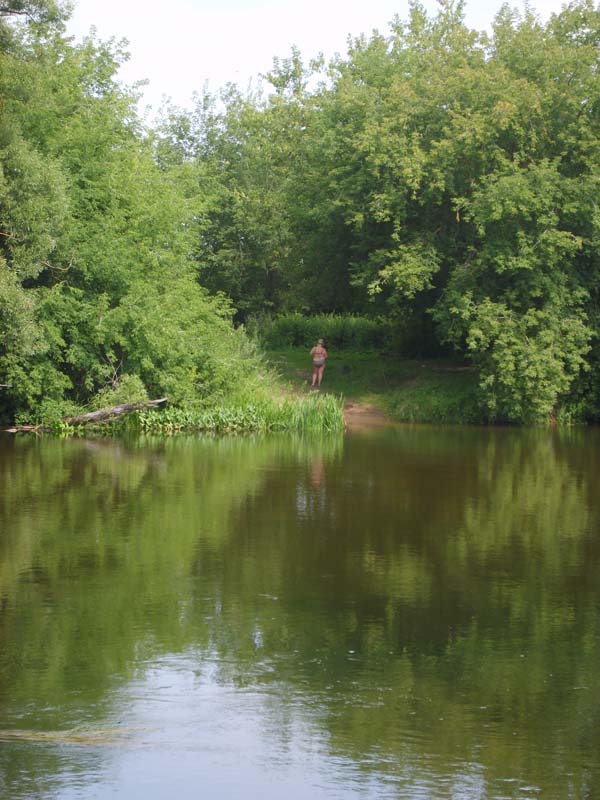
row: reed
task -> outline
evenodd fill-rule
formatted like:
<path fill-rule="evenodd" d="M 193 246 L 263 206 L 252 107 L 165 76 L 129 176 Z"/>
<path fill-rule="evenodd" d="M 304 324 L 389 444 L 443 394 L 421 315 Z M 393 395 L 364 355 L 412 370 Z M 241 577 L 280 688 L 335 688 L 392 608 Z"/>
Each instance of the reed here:
<path fill-rule="evenodd" d="M 201 409 L 170 408 L 135 412 L 130 416 L 128 426 L 143 432 L 152 433 L 205 432 L 220 434 L 255 432 L 285 431 L 319 433 L 340 431 L 343 427 L 343 402 L 341 398 L 330 395 L 308 395 L 292 397 L 259 398 L 249 403 L 214 405 Z"/>

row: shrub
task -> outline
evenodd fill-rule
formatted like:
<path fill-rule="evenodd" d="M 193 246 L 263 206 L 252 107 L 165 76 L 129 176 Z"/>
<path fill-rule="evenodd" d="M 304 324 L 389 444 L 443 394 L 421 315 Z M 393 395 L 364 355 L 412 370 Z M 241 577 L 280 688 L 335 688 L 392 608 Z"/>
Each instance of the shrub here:
<path fill-rule="evenodd" d="M 126 375 L 121 376 L 116 382 L 100 390 L 92 399 L 90 406 L 93 410 L 105 408 L 124 403 L 136 403 L 148 400 L 148 395 L 141 379 L 136 375 Z"/>
<path fill-rule="evenodd" d="M 429 373 L 419 379 L 415 379 L 411 384 L 391 392 L 386 403 L 388 412 L 393 419 L 405 422 L 453 424 L 477 424 L 487 422 L 489 418 L 477 381 L 477 374 L 473 372 L 452 374 L 447 373 L 438 375 Z"/>
<path fill-rule="evenodd" d="M 374 349 L 379 350 L 388 348 L 393 332 L 391 323 L 381 318 L 373 319 L 359 316 L 326 314 L 307 317 L 299 313 L 289 313 L 274 317 L 264 317 L 251 320 L 248 327 L 250 333 L 260 340 L 263 345 L 270 348 L 297 347 L 312 347 L 318 338 L 323 338 L 327 346 L 340 350 L 367 350 Z"/>

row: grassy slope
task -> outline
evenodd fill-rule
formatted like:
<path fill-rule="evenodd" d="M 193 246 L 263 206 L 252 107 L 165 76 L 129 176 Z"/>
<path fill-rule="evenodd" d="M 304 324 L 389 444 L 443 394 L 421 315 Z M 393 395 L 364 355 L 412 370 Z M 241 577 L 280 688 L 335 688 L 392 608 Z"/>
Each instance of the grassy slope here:
<path fill-rule="evenodd" d="M 477 396 L 477 376 L 475 372 L 450 360 L 423 361 L 419 360 L 405 360 L 372 352 L 339 351 L 330 353 L 323 380 L 322 391 L 335 394 L 343 394 L 346 399 L 356 403 L 373 406 L 385 412 L 390 418 L 401 421 L 466 423 L 485 421 Z M 299 348 L 268 350 L 267 355 L 270 362 L 295 390 L 308 390 L 311 372 L 310 358 L 306 350 Z"/>

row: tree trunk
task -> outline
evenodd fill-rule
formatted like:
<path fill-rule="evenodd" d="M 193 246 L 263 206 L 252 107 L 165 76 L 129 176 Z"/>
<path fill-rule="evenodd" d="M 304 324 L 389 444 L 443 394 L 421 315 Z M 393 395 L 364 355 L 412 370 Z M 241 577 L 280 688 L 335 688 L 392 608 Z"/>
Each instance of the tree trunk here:
<path fill-rule="evenodd" d="M 154 407 L 167 401 L 168 397 L 139 403 L 127 403 L 96 411 L 62 418 L 64 422 L 71 425 L 84 425 L 89 423 L 102 422 L 106 421 L 132 411 L 145 409 Z"/>
<path fill-rule="evenodd" d="M 163 403 L 167 402 L 168 398 L 157 399 L 138 403 L 127 403 L 118 405 L 108 408 L 73 416 L 63 417 L 62 421 L 67 424 L 75 426 L 84 425 L 91 423 L 100 423 L 105 422 L 132 411 L 155 407 Z M 49 430 L 48 428 L 43 426 L 22 425 L 8 428 L 3 431 L 12 433 L 32 431 L 37 432 L 41 432 Z"/>

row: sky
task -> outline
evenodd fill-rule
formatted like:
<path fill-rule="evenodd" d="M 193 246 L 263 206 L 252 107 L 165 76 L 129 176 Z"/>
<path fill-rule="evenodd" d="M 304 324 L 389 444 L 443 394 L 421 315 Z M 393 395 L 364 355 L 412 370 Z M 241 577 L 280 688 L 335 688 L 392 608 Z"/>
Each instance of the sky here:
<path fill-rule="evenodd" d="M 305 62 L 322 52 L 329 59 L 336 53 L 345 54 L 348 35 L 370 34 L 374 28 L 387 35 L 390 22 L 396 14 L 402 19 L 408 18 L 408 0 L 239 0 L 93 0 L 75 0 L 75 10 L 67 30 L 79 40 L 89 33 L 93 25 L 101 39 L 128 39 L 130 59 L 121 69 L 119 77 L 126 85 L 147 79 L 140 108 L 143 112 L 148 106 L 156 113 L 165 96 L 181 107 L 191 107 L 193 91 L 202 91 L 205 84 L 212 93 L 231 81 L 246 89 L 250 81 L 255 85 L 260 74 L 270 70 L 274 57 L 284 58 L 290 55 L 292 46 L 298 46 Z M 471 0 L 466 6 L 466 20 L 471 28 L 488 29 L 503 0 Z M 531 5 L 544 21 L 563 6 L 562 0 L 532 0 Z M 435 13 L 437 0 L 426 0 L 422 3 L 430 13 Z M 522 9 L 521 3 L 515 0 L 509 4 Z"/>

